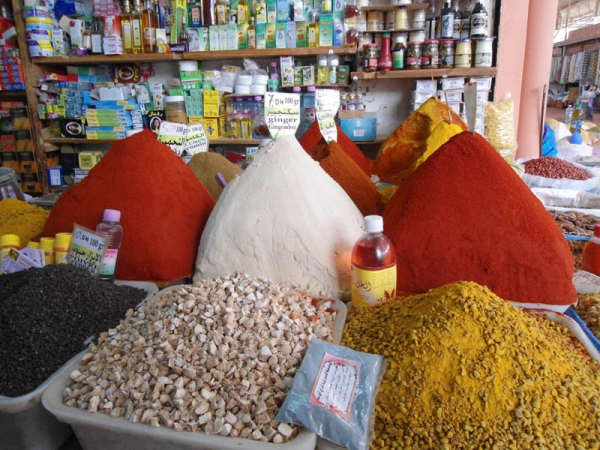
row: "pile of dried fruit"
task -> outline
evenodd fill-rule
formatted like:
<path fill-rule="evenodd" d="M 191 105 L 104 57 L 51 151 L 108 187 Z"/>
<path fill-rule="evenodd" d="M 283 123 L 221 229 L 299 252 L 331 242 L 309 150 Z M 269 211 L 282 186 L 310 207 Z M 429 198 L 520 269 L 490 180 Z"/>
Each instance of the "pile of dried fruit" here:
<path fill-rule="evenodd" d="M 334 313 L 327 311 L 327 304 L 316 307 L 311 304 L 312 298 L 295 289 L 237 273 L 231 276 L 201 280 L 192 285 L 181 286 L 141 306 L 116 327 L 101 335 L 99 341 L 83 359 L 83 368 L 72 373 L 64 397 L 65 404 L 158 427 L 164 426 L 178 430 L 195 431 L 280 443 L 297 436 L 298 428 L 275 422 L 274 418 L 289 389 L 310 341 L 315 337 L 325 340 L 332 340 Z"/>
<path fill-rule="evenodd" d="M 573 256 L 575 270 L 580 270 L 581 266 L 583 249 L 587 241 L 575 241 L 571 240 L 568 241 L 571 252 Z"/>
<path fill-rule="evenodd" d="M 591 294 L 579 294 L 577 304 L 573 306 L 574 309 L 590 330 L 599 340 L 600 338 L 600 293 L 593 293 Z"/>
<path fill-rule="evenodd" d="M 568 234 L 592 237 L 595 224 L 600 223 L 600 217 L 575 211 L 566 211 L 548 210 L 549 213 L 563 232 L 563 233 Z"/>
<path fill-rule="evenodd" d="M 399 299 L 395 302 L 366 310 L 353 310 L 347 322 L 342 343 L 356 350 L 383 355 L 388 358 L 388 367 L 377 398 L 374 448 L 597 448 L 600 429 L 600 369 L 566 328 L 539 315 L 526 312 L 497 297 L 487 288 L 471 282 L 457 282 L 423 294 Z"/>

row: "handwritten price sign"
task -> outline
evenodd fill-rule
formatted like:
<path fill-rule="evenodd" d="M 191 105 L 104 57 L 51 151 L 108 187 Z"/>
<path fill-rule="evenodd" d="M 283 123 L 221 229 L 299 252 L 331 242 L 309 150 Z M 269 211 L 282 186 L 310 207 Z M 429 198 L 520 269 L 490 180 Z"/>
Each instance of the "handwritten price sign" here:
<path fill-rule="evenodd" d="M 275 138 L 282 136 L 291 136 L 295 135 L 298 126 L 300 122 L 300 94 L 293 94 L 273 92 L 267 92 L 265 96 L 265 116 L 267 125 L 271 134 Z"/>
<path fill-rule="evenodd" d="M 320 130 L 322 135 L 327 143 L 329 143 L 332 141 L 337 141 L 337 130 L 334 119 L 334 113 L 330 111 L 317 111 L 316 115 Z"/>
<path fill-rule="evenodd" d="M 196 123 L 188 126 L 186 137 L 185 149 L 188 155 L 194 155 L 197 153 L 204 152 L 208 151 L 209 143 L 202 123 Z"/>
<path fill-rule="evenodd" d="M 340 95 L 338 90 L 322 89 L 316 90 L 316 115 L 321 133 L 327 143 L 333 141 L 337 141 L 337 128 L 335 124 L 334 118 L 338 111 L 340 104 Z"/>
<path fill-rule="evenodd" d="M 68 257 L 69 263 L 77 267 L 84 268 L 94 276 L 97 275 L 100 269 L 102 257 L 106 249 L 106 238 L 97 234 L 90 230 L 82 226 L 75 224 L 74 227 L 72 242 Z"/>

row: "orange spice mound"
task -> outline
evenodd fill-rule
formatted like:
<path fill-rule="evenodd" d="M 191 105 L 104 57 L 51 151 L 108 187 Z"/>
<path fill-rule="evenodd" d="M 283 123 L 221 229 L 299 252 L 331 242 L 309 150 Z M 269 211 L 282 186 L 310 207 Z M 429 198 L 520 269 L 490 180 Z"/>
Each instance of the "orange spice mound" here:
<path fill-rule="evenodd" d="M 499 297 L 516 302 L 564 305 L 575 303 L 577 296 L 572 280 L 574 270 L 572 257 L 567 242 L 558 226 L 526 185 L 490 144 L 480 135 L 464 132 L 453 137 L 422 164 L 402 183 L 383 211 L 385 232 L 395 247 L 397 258 L 397 292 L 424 293 L 431 289 L 459 281 L 472 281 L 488 287 Z"/>
<path fill-rule="evenodd" d="M 59 232 L 72 232 L 74 223 L 93 229 L 101 220 L 104 209 L 109 208 L 121 211 L 121 224 L 124 230 L 122 243 L 117 262 L 116 278 L 124 280 L 138 280 L 162 283 L 178 280 L 192 275 L 199 241 L 206 222 L 215 204 L 210 194 L 185 163 L 165 144 L 158 142 L 153 132 L 146 130 L 126 139 L 118 141 L 82 181 L 61 195 L 52 210 L 42 233 L 43 236 L 53 236 Z"/>
<path fill-rule="evenodd" d="M 348 136 L 342 131 L 340 127 L 336 124 L 338 135 L 338 143 L 344 151 L 359 167 L 366 175 L 370 177 L 372 173 L 372 162 Z M 304 150 L 308 152 L 310 150 L 322 139 L 322 135 L 316 120 L 302 136 L 299 141 Z"/>
<path fill-rule="evenodd" d="M 427 148 L 426 140 L 437 125 L 444 120 L 460 126 L 463 130 L 467 130 L 467 126 L 458 115 L 443 102 L 435 98 L 430 98 L 405 120 L 386 140 L 381 146 L 377 156 L 372 165 L 373 173 L 377 175 L 381 181 L 398 185 L 412 173 L 413 162 L 424 154 Z"/>
<path fill-rule="evenodd" d="M 344 190 L 353 201 L 363 215 L 377 215 L 381 214 L 383 207 L 381 196 L 370 179 L 350 157 L 345 153 L 340 144 L 333 141 L 327 145 L 325 140 L 321 139 L 307 152 Z"/>

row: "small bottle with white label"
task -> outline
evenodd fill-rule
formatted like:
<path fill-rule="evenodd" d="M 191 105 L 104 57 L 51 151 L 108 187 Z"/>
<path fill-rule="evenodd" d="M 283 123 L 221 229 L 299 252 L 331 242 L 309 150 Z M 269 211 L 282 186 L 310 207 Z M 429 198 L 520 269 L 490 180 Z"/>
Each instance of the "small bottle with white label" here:
<path fill-rule="evenodd" d="M 103 214 L 102 222 L 96 228 L 96 232 L 106 238 L 106 249 L 101 262 L 101 267 L 98 276 L 99 279 L 107 281 L 113 281 L 115 277 L 118 253 L 122 242 L 123 233 L 123 229 L 119 222 L 121 214 L 119 210 L 106 209 Z"/>

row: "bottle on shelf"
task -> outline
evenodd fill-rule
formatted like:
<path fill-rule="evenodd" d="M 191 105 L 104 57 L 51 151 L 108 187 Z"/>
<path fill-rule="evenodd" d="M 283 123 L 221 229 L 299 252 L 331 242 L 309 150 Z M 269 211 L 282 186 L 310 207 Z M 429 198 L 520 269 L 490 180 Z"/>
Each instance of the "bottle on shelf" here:
<path fill-rule="evenodd" d="M 471 20 L 471 0 L 465 0 L 463 11 L 461 15 L 461 35 L 460 39 L 466 39 L 470 38 Z"/>
<path fill-rule="evenodd" d="M 352 274 L 351 285 L 351 294 L 353 307 L 363 307 L 376 306 L 395 300 L 397 275 L 395 250 L 391 242 L 383 233 L 383 217 L 374 215 L 364 217 L 365 232 L 353 247 L 351 259 L 351 270 Z"/>
<path fill-rule="evenodd" d="M 489 21 L 488 13 L 483 3 L 483 0 L 477 0 L 477 2 L 471 13 L 471 20 L 470 37 L 475 38 L 479 38 L 488 37 L 488 33 Z"/>
<path fill-rule="evenodd" d="M 251 15 L 249 22 L 247 33 L 248 50 L 254 49 L 256 49 L 256 32 L 255 17 Z"/>
<path fill-rule="evenodd" d="M 324 0 L 322 1 L 321 12 L 324 14 L 329 14 L 333 12 L 332 9 L 333 0 Z"/>
<path fill-rule="evenodd" d="M 144 53 L 157 53 L 156 44 L 156 37 L 157 19 L 152 2 L 151 0 L 145 0 L 144 10 L 142 12 L 143 41 L 144 45 Z"/>
<path fill-rule="evenodd" d="M 111 209 L 105 209 L 103 215 L 102 222 L 97 225 L 96 230 L 97 233 L 107 238 L 106 249 L 101 261 L 101 267 L 98 276 L 99 279 L 106 281 L 114 281 L 118 257 L 118 253 L 122 242 L 123 233 L 123 229 L 120 223 L 120 219 L 121 215 L 120 211 Z"/>
<path fill-rule="evenodd" d="M 440 18 L 440 37 L 443 39 L 452 39 L 454 31 L 454 12 L 451 6 L 450 0 L 444 0 L 444 6 L 441 11 Z"/>
<path fill-rule="evenodd" d="M 408 30 L 409 26 L 408 21 L 408 14 L 405 6 L 402 6 L 396 10 L 395 15 L 394 25 L 395 25 L 394 29 L 397 30 Z"/>
<path fill-rule="evenodd" d="M 182 19 L 180 35 L 179 34 L 178 41 L 180 43 L 185 43 L 187 48 L 188 41 L 189 37 L 187 30 L 187 18 L 184 14 L 182 18 Z"/>
<path fill-rule="evenodd" d="M 248 24 L 249 22 L 249 15 L 250 11 L 249 4 L 248 0 L 240 0 L 238 1 L 237 12 L 237 23 L 240 24 Z"/>
<path fill-rule="evenodd" d="M 387 71 L 392 70 L 392 59 L 390 45 L 390 33 L 383 33 L 382 37 L 382 41 L 381 50 L 379 58 L 377 67 L 378 71 Z"/>
<path fill-rule="evenodd" d="M 365 106 L 363 102 L 363 96 L 360 92 L 355 95 L 355 110 L 358 111 L 363 111 L 365 110 Z"/>
<path fill-rule="evenodd" d="M 459 0 L 453 0 L 452 4 L 452 8 L 454 16 L 453 19 L 453 39 L 460 39 L 461 31 L 462 16 L 459 7 Z"/>
<path fill-rule="evenodd" d="M 240 134 L 242 139 L 252 139 L 252 119 L 249 110 L 244 110 L 241 116 L 240 123 Z"/>
<path fill-rule="evenodd" d="M 429 5 L 426 16 L 425 33 L 425 40 L 435 39 L 436 26 L 438 19 L 435 8 L 435 3 L 433 0 Z"/>
<path fill-rule="evenodd" d="M 279 69 L 277 61 L 273 61 L 270 63 L 269 74 L 269 79 L 277 81 L 276 82 L 276 86 L 279 87 L 280 81 L 280 76 Z"/>
<path fill-rule="evenodd" d="M 396 42 L 392 51 L 392 70 L 401 70 L 405 68 L 405 47 L 403 41 L 404 40 L 402 36 L 396 36 Z"/>
<path fill-rule="evenodd" d="M 308 47 L 318 47 L 319 45 L 320 28 L 319 25 L 319 16 L 313 13 L 311 15 L 310 22 L 308 28 Z"/>
<path fill-rule="evenodd" d="M 228 20 L 228 4 L 226 0 L 217 0 L 214 5 L 215 13 L 215 19 L 216 25 L 226 25 Z"/>
<path fill-rule="evenodd" d="M 328 85 L 336 85 L 337 83 L 338 74 L 339 60 L 339 56 L 333 53 L 333 50 L 329 50 L 328 61 Z"/>
<path fill-rule="evenodd" d="M 319 55 L 317 59 L 318 59 L 317 74 L 317 82 L 316 84 L 321 86 L 323 85 L 327 85 L 329 80 L 329 71 L 328 60 L 327 55 Z"/>
<path fill-rule="evenodd" d="M 131 14 L 132 43 L 133 47 L 133 53 L 137 54 L 144 53 L 143 39 L 143 35 L 142 14 L 141 5 L 139 0 L 134 0 L 132 13 Z"/>
<path fill-rule="evenodd" d="M 123 45 L 123 50 L 125 54 L 131 54 L 134 52 L 133 45 L 133 41 L 131 6 L 129 0 L 123 0 L 123 13 L 121 16 L 121 30 Z"/>
<path fill-rule="evenodd" d="M 156 28 L 158 29 L 162 29 L 166 28 L 164 15 L 163 14 L 160 6 L 158 0 L 152 0 L 152 2 L 155 14 L 157 20 L 157 24 Z"/>
<path fill-rule="evenodd" d="M 594 227 L 594 233 L 592 239 L 585 244 L 582 255 L 581 269 L 594 274 L 600 277 L 600 224 L 596 224 Z"/>

